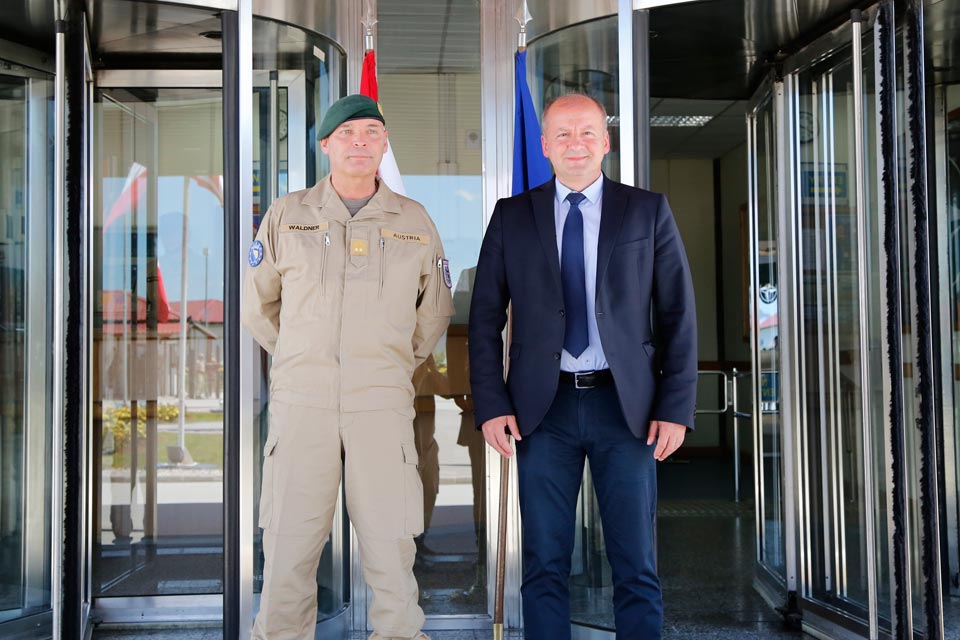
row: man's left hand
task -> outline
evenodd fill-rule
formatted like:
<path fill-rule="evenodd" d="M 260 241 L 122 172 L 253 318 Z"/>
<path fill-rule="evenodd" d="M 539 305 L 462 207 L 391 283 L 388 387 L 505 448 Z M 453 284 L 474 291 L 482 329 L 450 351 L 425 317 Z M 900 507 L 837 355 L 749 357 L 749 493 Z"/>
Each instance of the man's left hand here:
<path fill-rule="evenodd" d="M 684 440 L 687 428 L 683 425 L 661 421 L 651 421 L 648 433 L 647 444 L 651 446 L 656 440 L 657 444 L 654 454 L 655 459 L 659 461 L 664 461 L 681 446 Z"/>

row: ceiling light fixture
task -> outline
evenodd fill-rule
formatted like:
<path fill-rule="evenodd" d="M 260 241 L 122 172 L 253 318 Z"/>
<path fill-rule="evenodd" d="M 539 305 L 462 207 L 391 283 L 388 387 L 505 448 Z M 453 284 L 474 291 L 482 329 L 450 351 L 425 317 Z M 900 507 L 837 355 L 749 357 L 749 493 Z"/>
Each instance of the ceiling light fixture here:
<path fill-rule="evenodd" d="M 650 127 L 702 127 L 712 120 L 714 116 L 696 115 L 653 115 L 650 119 Z"/>

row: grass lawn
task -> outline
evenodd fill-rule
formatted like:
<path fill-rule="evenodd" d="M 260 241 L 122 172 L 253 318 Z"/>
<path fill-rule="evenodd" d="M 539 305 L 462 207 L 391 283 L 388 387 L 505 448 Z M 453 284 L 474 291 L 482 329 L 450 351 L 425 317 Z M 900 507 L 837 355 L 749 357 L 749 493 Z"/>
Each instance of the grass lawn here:
<path fill-rule="evenodd" d="M 187 412 L 186 419 L 186 423 L 203 422 L 222 422 L 225 414 L 222 412 Z M 176 423 L 176 419 L 172 422 Z"/>
<path fill-rule="evenodd" d="M 186 446 L 195 462 L 214 465 L 221 470 L 223 466 L 223 433 L 186 433 Z M 168 462 L 166 446 L 176 446 L 179 440 L 177 432 L 158 432 L 158 462 Z M 113 468 L 130 468 L 129 446 L 128 442 L 122 451 L 113 455 Z M 145 437 L 140 437 L 138 443 L 138 462 L 142 465 L 145 458 L 146 446 Z"/>

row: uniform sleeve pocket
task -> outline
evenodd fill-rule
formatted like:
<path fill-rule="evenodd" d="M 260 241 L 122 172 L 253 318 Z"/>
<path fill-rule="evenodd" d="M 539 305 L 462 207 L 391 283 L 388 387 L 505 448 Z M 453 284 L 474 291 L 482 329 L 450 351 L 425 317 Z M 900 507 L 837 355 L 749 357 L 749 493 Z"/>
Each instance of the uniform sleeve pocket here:
<path fill-rule="evenodd" d="M 263 451 L 263 455 L 265 459 L 271 457 L 276 446 L 278 441 L 278 436 L 275 434 L 269 434 L 264 446 Z"/>
<path fill-rule="evenodd" d="M 412 536 L 416 536 L 424 532 L 423 488 L 418 469 L 419 457 L 414 443 L 403 442 L 401 446 L 402 450 L 402 468 L 404 492 L 404 534 Z"/>
<path fill-rule="evenodd" d="M 274 455 L 275 448 L 278 442 L 278 436 L 275 434 L 269 434 L 263 449 L 263 454 L 264 458 L 261 487 L 261 492 L 259 508 L 259 517 L 258 526 L 264 529 L 269 528 L 271 523 L 274 504 L 273 490 L 274 486 Z"/>

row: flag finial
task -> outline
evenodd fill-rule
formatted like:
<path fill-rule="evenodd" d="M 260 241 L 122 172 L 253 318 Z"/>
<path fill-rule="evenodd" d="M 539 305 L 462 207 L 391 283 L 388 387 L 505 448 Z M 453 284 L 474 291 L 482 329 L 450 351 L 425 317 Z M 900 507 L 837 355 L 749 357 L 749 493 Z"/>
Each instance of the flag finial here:
<path fill-rule="evenodd" d="M 518 48 L 522 49 L 526 48 L 526 24 L 532 20 L 532 16 L 529 12 L 526 0 L 523 0 L 522 4 L 513 18 L 519 23 L 520 27 L 518 39 Z"/>
<path fill-rule="evenodd" d="M 370 0 L 366 0 L 365 4 L 366 8 L 365 15 L 360 21 L 364 28 L 364 38 L 365 48 L 368 52 L 374 49 L 373 34 L 373 27 L 378 21 Z"/>

